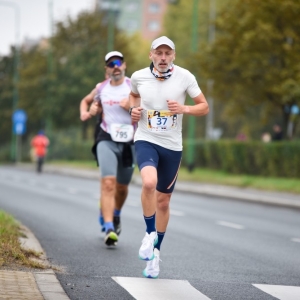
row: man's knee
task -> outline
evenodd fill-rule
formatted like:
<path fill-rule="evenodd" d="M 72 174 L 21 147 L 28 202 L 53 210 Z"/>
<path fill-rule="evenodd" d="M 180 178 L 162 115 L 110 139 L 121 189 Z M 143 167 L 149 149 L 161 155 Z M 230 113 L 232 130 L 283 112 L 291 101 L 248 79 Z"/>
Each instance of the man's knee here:
<path fill-rule="evenodd" d="M 143 187 L 144 191 L 148 193 L 153 192 L 156 190 L 157 180 L 154 178 L 144 178 L 143 183 Z"/>
<path fill-rule="evenodd" d="M 114 177 L 104 177 L 106 178 L 102 178 L 101 183 L 101 188 L 102 192 L 109 193 L 114 193 L 116 189 L 116 178 Z"/>

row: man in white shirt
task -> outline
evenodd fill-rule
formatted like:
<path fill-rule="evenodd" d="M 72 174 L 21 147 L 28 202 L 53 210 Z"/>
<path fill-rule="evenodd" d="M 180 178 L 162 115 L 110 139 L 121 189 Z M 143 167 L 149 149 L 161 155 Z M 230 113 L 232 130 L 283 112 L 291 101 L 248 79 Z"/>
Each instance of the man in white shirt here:
<path fill-rule="evenodd" d="M 141 197 L 144 218 L 146 225 L 146 232 L 139 250 L 139 258 L 148 262 L 142 274 L 148 278 L 157 278 L 159 273 L 160 247 L 166 231 L 169 219 L 169 205 L 172 193 L 175 185 L 182 156 L 182 119 L 184 114 L 195 116 L 205 116 L 209 111 L 208 104 L 194 76 L 187 70 L 173 64 L 175 57 L 175 44 L 168 38 L 163 36 L 152 41 L 149 57 L 152 62 L 149 67 L 136 71 L 131 78 L 130 107 L 129 112 L 133 122 L 138 122 L 138 127 L 134 137 L 134 141 L 136 157 L 143 183 Z M 195 105 L 185 105 L 186 93 L 192 98 Z"/>

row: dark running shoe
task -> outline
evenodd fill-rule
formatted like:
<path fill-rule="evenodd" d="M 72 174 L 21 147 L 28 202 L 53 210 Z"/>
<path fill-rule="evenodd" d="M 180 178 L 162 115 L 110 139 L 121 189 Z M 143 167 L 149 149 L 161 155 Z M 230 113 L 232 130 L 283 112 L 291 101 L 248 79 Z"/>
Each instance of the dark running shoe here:
<path fill-rule="evenodd" d="M 109 229 L 106 234 L 106 235 L 104 239 L 106 245 L 109 246 L 116 246 L 118 241 L 118 235 L 111 229 Z"/>
<path fill-rule="evenodd" d="M 120 216 L 114 216 L 113 221 L 115 231 L 117 235 L 120 235 L 121 231 L 121 227 Z"/>

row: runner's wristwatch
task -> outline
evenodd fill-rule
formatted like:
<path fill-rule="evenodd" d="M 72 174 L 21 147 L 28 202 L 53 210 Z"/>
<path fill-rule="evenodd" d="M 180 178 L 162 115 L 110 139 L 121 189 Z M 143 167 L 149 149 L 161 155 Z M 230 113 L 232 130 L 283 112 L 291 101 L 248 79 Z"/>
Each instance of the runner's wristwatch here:
<path fill-rule="evenodd" d="M 131 115 L 133 108 L 137 107 L 135 106 L 131 106 L 128 111 L 130 115 Z"/>

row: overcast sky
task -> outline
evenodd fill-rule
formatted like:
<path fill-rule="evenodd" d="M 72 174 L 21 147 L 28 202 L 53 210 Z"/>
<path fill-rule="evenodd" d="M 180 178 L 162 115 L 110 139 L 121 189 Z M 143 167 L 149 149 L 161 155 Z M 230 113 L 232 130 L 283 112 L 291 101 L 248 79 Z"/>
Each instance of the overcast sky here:
<path fill-rule="evenodd" d="M 10 45 L 15 44 L 16 40 L 16 31 L 15 10 L 6 4 L 9 3 L 14 3 L 19 7 L 20 13 L 20 43 L 22 43 L 25 38 L 34 39 L 41 37 L 48 37 L 50 32 L 49 3 L 51 0 L 0 0 L 0 55 L 7 55 L 10 51 Z M 52 0 L 53 5 L 53 17 L 54 21 L 64 20 L 69 15 L 74 17 L 81 11 L 94 9 L 95 0 Z"/>

